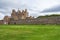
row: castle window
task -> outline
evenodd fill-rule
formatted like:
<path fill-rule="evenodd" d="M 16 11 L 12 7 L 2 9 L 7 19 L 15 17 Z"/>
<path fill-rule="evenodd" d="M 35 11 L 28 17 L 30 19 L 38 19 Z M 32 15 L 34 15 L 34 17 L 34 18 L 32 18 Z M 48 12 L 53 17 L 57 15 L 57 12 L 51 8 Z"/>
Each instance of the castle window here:
<path fill-rule="evenodd" d="M 23 15 L 24 15 L 24 14 L 23 13 Z"/>

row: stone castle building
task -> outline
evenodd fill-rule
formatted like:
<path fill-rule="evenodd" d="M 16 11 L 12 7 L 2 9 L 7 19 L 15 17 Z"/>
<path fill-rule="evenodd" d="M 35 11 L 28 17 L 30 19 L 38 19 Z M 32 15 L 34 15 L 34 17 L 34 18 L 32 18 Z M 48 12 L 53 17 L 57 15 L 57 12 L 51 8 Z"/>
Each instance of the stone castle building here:
<path fill-rule="evenodd" d="M 11 20 L 17 21 L 21 19 L 24 19 L 22 20 L 27 19 L 31 19 L 35 18 L 31 16 L 29 17 L 28 13 L 29 14 L 27 11 L 27 9 L 21 11 L 18 9 L 17 13 L 13 8 L 10 18 L 9 16 L 5 16 L 4 19 L 4 24 L 8 24 L 8 22 L 13 21 Z"/>
<path fill-rule="evenodd" d="M 27 10 L 27 9 L 20 11 L 21 10 L 16 11 L 13 9 L 11 13 L 11 16 L 5 16 L 3 20 L 0 20 L 0 24 L 60 24 L 60 15 L 58 16 L 51 16 L 45 17 L 35 18 L 31 16 L 29 16 L 29 14 Z"/>

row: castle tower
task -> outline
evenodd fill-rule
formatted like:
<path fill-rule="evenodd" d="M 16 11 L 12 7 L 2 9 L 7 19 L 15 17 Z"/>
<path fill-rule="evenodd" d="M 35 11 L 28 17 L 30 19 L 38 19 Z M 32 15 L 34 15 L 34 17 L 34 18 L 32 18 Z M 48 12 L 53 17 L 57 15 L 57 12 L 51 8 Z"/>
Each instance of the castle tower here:
<path fill-rule="evenodd" d="M 26 12 L 24 12 L 26 17 L 28 17 L 28 13 L 26 8 L 25 11 Z"/>
<path fill-rule="evenodd" d="M 8 24 L 9 20 L 10 20 L 9 16 L 5 16 L 4 19 L 4 24 Z"/>
<path fill-rule="evenodd" d="M 17 10 L 18 14 L 21 14 L 21 12 L 18 8 L 18 12 Z"/>
<path fill-rule="evenodd" d="M 15 19 L 13 20 L 18 20 L 18 17 L 16 11 L 13 9 L 12 11 L 11 18 Z"/>
<path fill-rule="evenodd" d="M 22 13 L 18 8 L 17 15 L 18 13 L 17 17 L 18 15 L 18 19 L 21 19 Z"/>
<path fill-rule="evenodd" d="M 21 19 L 25 19 L 24 9 L 23 11 L 22 9 L 22 14 Z"/>
<path fill-rule="evenodd" d="M 26 19 L 28 17 L 28 13 L 26 8 L 25 10 L 22 10 L 22 19 Z"/>
<path fill-rule="evenodd" d="M 15 15 L 16 17 L 16 12 L 13 8 L 11 16 L 13 19 Z"/>

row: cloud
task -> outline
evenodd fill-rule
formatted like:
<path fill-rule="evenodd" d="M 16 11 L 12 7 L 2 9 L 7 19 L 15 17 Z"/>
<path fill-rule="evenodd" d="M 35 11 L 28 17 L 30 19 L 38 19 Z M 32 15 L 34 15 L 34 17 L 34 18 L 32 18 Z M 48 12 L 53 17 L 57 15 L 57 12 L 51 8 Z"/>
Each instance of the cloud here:
<path fill-rule="evenodd" d="M 49 8 L 58 4 L 60 4 L 59 0 L 0 0 L 0 14 L 4 16 L 6 15 L 10 15 L 11 14 L 11 10 L 14 9 L 18 10 L 16 9 L 20 8 L 18 9 L 23 9 L 27 8 L 29 13 L 30 13 L 30 15 L 37 17 L 40 13 L 40 11 L 46 9 L 44 8 Z M 45 15 L 44 12 L 43 14 Z M 50 8 L 50 10 L 51 10 L 51 9 Z M 1 15 L 1 17 L 2 17 L 2 16 Z"/>
<path fill-rule="evenodd" d="M 1 21 L 4 17 L 4 14 L 0 13 L 0 19 Z"/>
<path fill-rule="evenodd" d="M 43 10 L 42 13 L 54 12 L 60 12 L 60 5 L 56 6 L 54 6 L 50 8 L 46 9 Z"/>

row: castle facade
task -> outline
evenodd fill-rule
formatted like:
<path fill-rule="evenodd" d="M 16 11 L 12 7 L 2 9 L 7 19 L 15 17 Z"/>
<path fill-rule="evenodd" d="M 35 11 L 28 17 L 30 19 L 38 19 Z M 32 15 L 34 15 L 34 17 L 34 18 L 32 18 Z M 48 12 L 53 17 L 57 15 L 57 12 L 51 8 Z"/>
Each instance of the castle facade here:
<path fill-rule="evenodd" d="M 12 16 L 5 16 L 4 19 L 4 24 L 7 24 L 12 21 L 17 21 L 23 19 L 21 20 L 28 19 L 33 19 L 35 17 L 30 16 L 29 18 L 29 12 L 28 14 L 27 9 L 23 10 L 22 11 L 18 9 L 17 13 L 15 10 L 16 9 L 13 9 L 11 15 Z"/>

